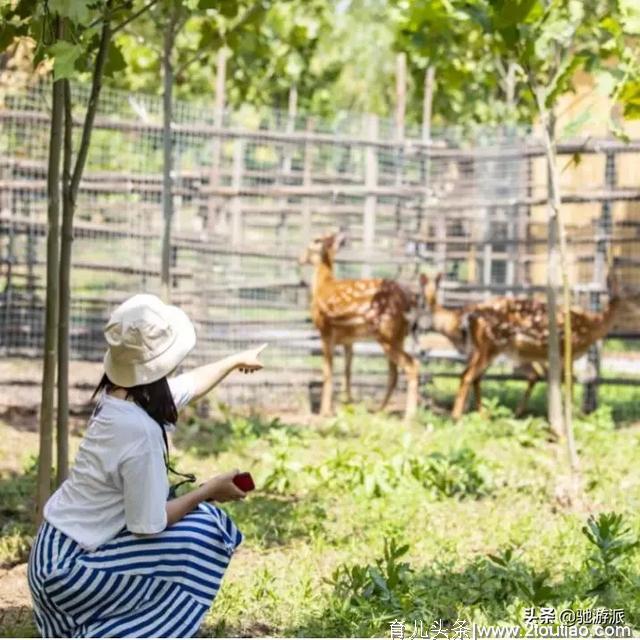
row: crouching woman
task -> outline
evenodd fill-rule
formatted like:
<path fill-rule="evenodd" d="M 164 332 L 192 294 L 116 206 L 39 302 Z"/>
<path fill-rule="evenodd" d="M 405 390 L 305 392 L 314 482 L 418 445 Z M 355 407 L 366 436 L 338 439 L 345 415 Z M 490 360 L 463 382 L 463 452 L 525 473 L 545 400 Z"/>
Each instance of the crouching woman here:
<path fill-rule="evenodd" d="M 246 495 L 232 482 L 235 472 L 222 473 L 182 496 L 169 500 L 167 430 L 173 429 L 179 408 L 210 390 L 235 368 L 248 373 L 261 368 L 256 348 L 172 378 L 168 377 L 195 345 L 195 330 L 187 315 L 176 307 L 166 305 L 154 296 L 144 294 L 131 297 L 113 312 L 104 332 L 109 346 L 104 359 L 105 374 L 96 391 L 97 403 L 68 478 L 45 505 L 43 521 L 30 554 L 28 576 L 37 626 L 44 637 L 193 637 L 216 596 L 229 561 L 242 536 L 232 519 L 214 503 L 243 499 Z"/>

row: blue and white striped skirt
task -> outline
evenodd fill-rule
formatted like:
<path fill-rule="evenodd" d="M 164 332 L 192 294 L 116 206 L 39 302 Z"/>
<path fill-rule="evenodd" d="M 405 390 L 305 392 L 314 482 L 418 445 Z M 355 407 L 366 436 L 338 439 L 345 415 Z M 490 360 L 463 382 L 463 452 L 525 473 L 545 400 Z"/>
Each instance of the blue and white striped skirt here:
<path fill-rule="evenodd" d="M 222 578 L 235 548 L 242 542 L 242 535 L 226 513 L 213 505 L 201 503 L 198 508 L 162 532 L 151 537 L 138 537 L 125 530 L 94 551 L 88 551 L 47 522 L 41 526 L 31 551 L 28 569 L 28 577 L 37 625 L 43 637 L 190 637 L 195 634 L 218 592 Z"/>

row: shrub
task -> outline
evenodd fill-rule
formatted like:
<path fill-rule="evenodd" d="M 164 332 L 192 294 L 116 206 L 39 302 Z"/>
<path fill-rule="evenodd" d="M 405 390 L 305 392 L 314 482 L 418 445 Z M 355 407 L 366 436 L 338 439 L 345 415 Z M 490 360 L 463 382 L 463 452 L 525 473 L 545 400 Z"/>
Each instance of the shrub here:
<path fill-rule="evenodd" d="M 629 526 L 625 523 L 621 514 L 611 512 L 599 514 L 597 518 L 591 516 L 581 531 L 596 548 L 587 561 L 587 565 L 593 578 L 594 584 L 589 593 L 596 594 L 611 601 L 615 600 L 616 585 L 623 581 L 630 582 L 621 566 L 628 561 L 630 555 L 639 545 L 638 539 L 633 535 Z"/>
<path fill-rule="evenodd" d="M 489 467 L 482 463 L 471 449 L 463 448 L 445 454 L 437 452 L 421 458 L 415 456 L 411 461 L 410 467 L 412 476 L 426 487 L 433 491 L 437 497 L 479 497 L 487 494 L 490 488 Z"/>

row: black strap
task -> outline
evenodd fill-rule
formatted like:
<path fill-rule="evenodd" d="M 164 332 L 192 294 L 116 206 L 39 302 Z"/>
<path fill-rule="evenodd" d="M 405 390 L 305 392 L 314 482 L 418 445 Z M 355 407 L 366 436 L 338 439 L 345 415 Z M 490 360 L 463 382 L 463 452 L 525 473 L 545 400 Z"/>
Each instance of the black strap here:
<path fill-rule="evenodd" d="M 163 454 L 164 462 L 168 473 L 170 472 L 185 479 L 177 483 L 170 485 L 168 499 L 172 499 L 176 497 L 177 489 L 184 484 L 189 483 L 196 483 L 196 476 L 190 472 L 186 474 L 176 471 L 170 463 L 168 438 L 167 437 L 166 430 L 164 425 L 160 425 L 161 427 L 166 453 Z"/>

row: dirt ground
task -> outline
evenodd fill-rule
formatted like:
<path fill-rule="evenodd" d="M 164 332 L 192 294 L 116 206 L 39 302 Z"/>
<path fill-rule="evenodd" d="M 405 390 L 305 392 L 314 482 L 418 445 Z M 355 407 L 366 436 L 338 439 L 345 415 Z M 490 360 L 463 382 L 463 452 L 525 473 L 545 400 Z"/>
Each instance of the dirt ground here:
<path fill-rule="evenodd" d="M 29 430 L 37 430 L 37 418 L 41 397 L 41 388 L 42 364 L 40 359 L 13 358 L 0 360 L 0 420 L 17 428 Z M 70 368 L 70 406 L 72 417 L 72 429 L 79 418 L 84 418 L 89 410 L 90 396 L 102 373 L 102 363 L 74 362 Z"/>
<path fill-rule="evenodd" d="M 3 635 L 3 628 L 9 629 L 26 627 L 32 625 L 31 601 L 27 581 L 26 564 L 21 564 L 7 570 L 0 570 L 0 635 Z"/>

